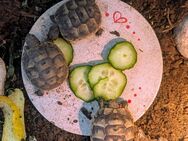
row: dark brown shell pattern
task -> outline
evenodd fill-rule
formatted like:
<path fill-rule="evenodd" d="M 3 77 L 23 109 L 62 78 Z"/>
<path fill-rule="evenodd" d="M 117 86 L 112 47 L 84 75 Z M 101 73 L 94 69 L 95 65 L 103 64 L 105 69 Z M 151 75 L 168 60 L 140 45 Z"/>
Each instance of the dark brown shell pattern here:
<path fill-rule="evenodd" d="M 44 42 L 40 43 L 34 36 L 30 35 L 30 37 L 26 37 L 26 41 L 27 45 L 24 50 L 23 57 L 23 66 L 27 76 L 32 83 L 34 85 L 38 88 L 44 90 L 50 90 L 57 87 L 58 86 L 63 83 L 63 81 L 67 78 L 68 72 L 68 66 L 64 58 L 63 54 L 56 45 L 50 42 Z"/>
<path fill-rule="evenodd" d="M 80 39 L 84 37 L 85 37 L 91 33 L 96 32 L 101 22 L 101 14 L 99 8 L 96 3 L 95 0 L 69 0 L 69 1 L 62 5 L 56 12 L 54 16 L 54 19 L 59 28 L 61 35 L 67 40 L 73 40 Z"/>
<path fill-rule="evenodd" d="M 135 138 L 138 131 L 137 127 L 134 124 L 133 119 L 130 113 L 126 107 L 124 108 L 114 108 L 110 107 L 110 108 L 105 107 L 107 108 L 102 108 L 98 113 L 98 114 L 95 118 L 93 124 L 92 134 L 91 137 L 91 141 L 134 141 Z"/>

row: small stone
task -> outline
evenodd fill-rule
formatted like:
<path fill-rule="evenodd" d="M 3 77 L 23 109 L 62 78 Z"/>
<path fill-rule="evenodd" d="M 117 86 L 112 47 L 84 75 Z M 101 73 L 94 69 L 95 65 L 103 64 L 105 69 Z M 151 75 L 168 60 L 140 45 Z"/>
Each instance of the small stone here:
<path fill-rule="evenodd" d="M 179 68 L 179 66 L 184 62 L 182 61 L 184 60 L 180 59 L 178 60 L 177 60 L 172 63 L 174 68 Z"/>
<path fill-rule="evenodd" d="M 29 136 L 29 139 L 27 140 L 32 141 L 37 141 L 37 139 L 33 136 Z"/>
<path fill-rule="evenodd" d="M 176 38 L 177 48 L 181 55 L 185 57 L 186 58 L 188 58 L 188 39 L 187 41 L 188 37 L 188 17 L 187 15 L 175 30 Z"/>

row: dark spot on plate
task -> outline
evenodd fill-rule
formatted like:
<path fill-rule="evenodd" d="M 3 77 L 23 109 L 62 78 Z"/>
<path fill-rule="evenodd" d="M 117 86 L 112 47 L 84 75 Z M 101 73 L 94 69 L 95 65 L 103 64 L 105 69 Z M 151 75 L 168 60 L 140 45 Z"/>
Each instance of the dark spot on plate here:
<path fill-rule="evenodd" d="M 129 103 L 127 104 L 131 104 L 132 102 L 133 101 L 129 99 L 127 102 Z"/>
<path fill-rule="evenodd" d="M 121 34 L 117 31 L 110 31 L 110 34 L 116 35 L 118 38 L 120 35 Z"/>
<path fill-rule="evenodd" d="M 109 13 L 107 12 L 105 12 L 105 16 L 108 17 L 109 15 Z"/>
<path fill-rule="evenodd" d="M 73 120 L 74 123 L 77 123 L 79 121 L 77 120 Z"/>
<path fill-rule="evenodd" d="M 61 101 L 57 101 L 58 106 L 59 105 L 62 105 L 62 102 Z"/>
<path fill-rule="evenodd" d="M 129 29 L 130 27 L 130 25 L 126 25 L 126 28 Z"/>

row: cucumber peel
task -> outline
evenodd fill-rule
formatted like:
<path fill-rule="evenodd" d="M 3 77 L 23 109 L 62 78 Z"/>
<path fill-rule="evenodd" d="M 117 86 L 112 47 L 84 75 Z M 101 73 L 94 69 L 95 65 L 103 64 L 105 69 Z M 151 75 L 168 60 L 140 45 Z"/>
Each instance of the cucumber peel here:
<path fill-rule="evenodd" d="M 132 43 L 126 41 L 122 41 L 124 42 L 117 43 L 111 50 L 108 56 L 108 59 L 111 65 L 115 68 L 120 70 L 124 70 L 132 68 L 136 64 L 137 60 L 137 53 L 133 45 L 132 44 Z"/>

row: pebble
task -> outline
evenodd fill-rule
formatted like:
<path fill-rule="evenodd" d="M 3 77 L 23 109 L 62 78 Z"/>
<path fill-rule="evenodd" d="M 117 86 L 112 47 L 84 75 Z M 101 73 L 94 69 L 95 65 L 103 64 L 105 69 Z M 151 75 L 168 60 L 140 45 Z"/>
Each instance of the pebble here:
<path fill-rule="evenodd" d="M 175 30 L 176 39 L 174 40 L 176 40 L 177 48 L 180 53 L 180 54 L 186 58 L 188 58 L 188 17 L 187 15 Z"/>

